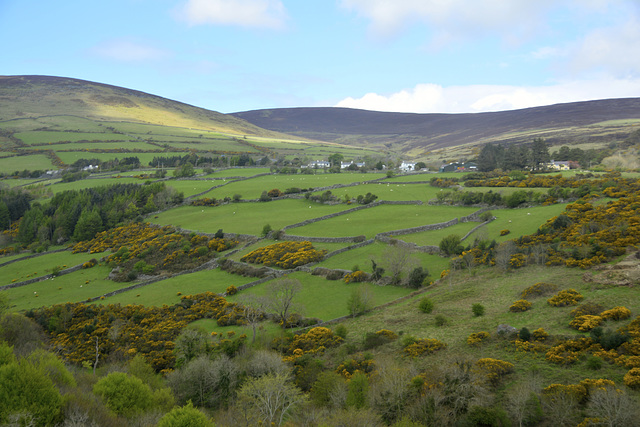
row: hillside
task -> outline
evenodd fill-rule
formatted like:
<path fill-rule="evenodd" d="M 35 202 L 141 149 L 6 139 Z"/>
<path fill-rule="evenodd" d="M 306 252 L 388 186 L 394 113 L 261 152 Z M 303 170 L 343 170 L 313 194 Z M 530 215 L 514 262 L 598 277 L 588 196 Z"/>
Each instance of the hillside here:
<path fill-rule="evenodd" d="M 28 119 L 34 119 L 44 116 L 75 116 L 100 121 L 121 121 L 168 126 L 186 127 L 242 135 L 246 134 L 268 136 L 277 136 L 274 132 L 264 130 L 241 119 L 138 91 L 104 84 L 69 78 L 46 76 L 0 76 L 0 121 Z"/>
<path fill-rule="evenodd" d="M 14 174 L 24 171 L 41 171 L 65 167 L 81 160 L 107 162 L 126 157 L 137 157 L 144 168 L 160 152 L 165 157 L 183 156 L 188 153 L 210 158 L 217 157 L 227 164 L 229 156 L 250 156 L 255 160 L 280 156 L 301 157 L 308 156 L 325 157 L 337 151 L 349 156 L 375 154 L 372 150 L 356 149 L 329 142 L 314 141 L 260 128 L 242 119 L 134 90 L 104 84 L 69 78 L 45 76 L 0 76 L 0 174 Z"/>
<path fill-rule="evenodd" d="M 466 145 L 475 145 L 488 142 L 515 143 L 529 142 L 536 137 L 542 137 L 552 145 L 595 143 L 603 144 L 623 139 L 640 125 L 640 98 L 624 98 L 570 103 L 508 111 L 470 114 L 420 114 L 381 112 L 341 108 L 287 108 L 238 112 L 233 115 L 270 130 L 341 143 L 385 149 L 392 149 L 417 156 L 429 151 Z"/>

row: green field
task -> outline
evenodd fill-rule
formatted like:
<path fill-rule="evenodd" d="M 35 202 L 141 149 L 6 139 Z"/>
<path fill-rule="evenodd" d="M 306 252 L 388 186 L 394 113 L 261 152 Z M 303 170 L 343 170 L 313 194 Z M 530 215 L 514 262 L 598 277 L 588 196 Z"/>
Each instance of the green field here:
<path fill-rule="evenodd" d="M 149 220 L 160 225 L 174 225 L 191 230 L 209 233 L 215 233 L 218 229 L 222 229 L 226 232 L 233 233 L 260 235 L 265 224 L 270 224 L 274 230 L 280 229 L 287 225 L 293 224 L 297 222 L 326 215 L 347 209 L 348 205 L 339 205 L 333 206 L 317 204 L 311 204 L 304 200 L 292 199 L 281 200 L 263 203 L 258 206 L 252 203 L 233 203 L 216 207 L 208 207 L 186 206 L 176 208 L 160 213 Z"/>
<path fill-rule="evenodd" d="M 468 215 L 478 210 L 477 208 L 418 205 L 381 205 L 295 228 L 289 229 L 287 233 L 303 236 L 315 236 L 336 237 L 364 235 L 368 238 L 372 238 L 378 233 L 444 222 L 460 216 Z"/>
<path fill-rule="evenodd" d="M 30 154 L 32 155 L 27 155 L 4 158 L 0 158 L 0 171 L 7 173 L 12 173 L 16 171 L 31 170 L 29 171 L 38 170 L 45 170 L 57 169 L 46 155 L 42 154 Z"/>

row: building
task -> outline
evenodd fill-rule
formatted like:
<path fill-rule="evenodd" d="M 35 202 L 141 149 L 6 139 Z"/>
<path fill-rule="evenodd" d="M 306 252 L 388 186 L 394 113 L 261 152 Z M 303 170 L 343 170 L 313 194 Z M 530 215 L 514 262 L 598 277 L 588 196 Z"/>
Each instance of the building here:
<path fill-rule="evenodd" d="M 416 163 L 414 162 L 410 162 L 402 161 L 401 166 L 400 164 L 399 168 L 401 171 L 406 172 L 414 171 Z"/>
<path fill-rule="evenodd" d="M 571 168 L 570 161 L 557 161 L 551 160 L 551 162 L 546 165 L 548 169 L 558 170 L 563 171 L 572 169 Z"/>
<path fill-rule="evenodd" d="M 439 169 L 439 172 L 462 172 L 477 171 L 477 167 L 476 163 L 472 162 L 452 162 L 446 165 L 442 165 Z"/>

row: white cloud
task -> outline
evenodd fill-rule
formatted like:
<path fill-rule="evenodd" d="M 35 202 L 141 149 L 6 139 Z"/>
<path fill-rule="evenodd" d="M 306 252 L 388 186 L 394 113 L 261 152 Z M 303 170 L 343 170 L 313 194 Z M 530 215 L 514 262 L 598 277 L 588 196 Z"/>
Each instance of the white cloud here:
<path fill-rule="evenodd" d="M 434 32 L 434 40 L 439 44 L 461 38 L 477 37 L 487 34 L 498 34 L 510 41 L 519 41 L 532 33 L 546 30 L 540 19 L 551 6 L 559 2 L 551 0 L 541 0 L 534 2 L 527 0 L 476 0 L 472 1 L 464 0 L 340 0 L 342 8 L 352 10 L 370 20 L 373 33 L 380 36 L 394 35 L 410 25 L 418 23 L 427 24 Z"/>
<path fill-rule="evenodd" d="M 287 17 L 285 8 L 280 0 L 187 0 L 179 9 L 178 13 L 182 19 L 192 25 L 203 25 L 207 24 L 276 29 L 283 27 Z"/>
<path fill-rule="evenodd" d="M 91 49 L 92 53 L 105 58 L 125 62 L 140 62 L 163 59 L 172 55 L 168 51 L 154 47 L 150 45 L 143 43 L 127 39 L 116 39 L 103 42 Z"/>
<path fill-rule="evenodd" d="M 457 113 L 499 111 L 518 109 L 560 103 L 612 98 L 640 97 L 640 79 L 610 79 L 603 77 L 598 79 L 565 82 L 544 86 L 472 85 L 444 87 L 432 84 L 420 84 L 409 90 L 404 90 L 388 95 L 369 93 L 359 98 L 346 98 L 337 103 L 335 107 L 341 107 L 381 111 L 424 113 Z"/>
<path fill-rule="evenodd" d="M 619 25 L 597 29 L 591 32 L 569 48 L 567 60 L 569 71 L 579 74 L 592 71 L 605 72 L 612 75 L 620 77 L 640 76 L 640 19 L 632 16 L 627 22 Z"/>

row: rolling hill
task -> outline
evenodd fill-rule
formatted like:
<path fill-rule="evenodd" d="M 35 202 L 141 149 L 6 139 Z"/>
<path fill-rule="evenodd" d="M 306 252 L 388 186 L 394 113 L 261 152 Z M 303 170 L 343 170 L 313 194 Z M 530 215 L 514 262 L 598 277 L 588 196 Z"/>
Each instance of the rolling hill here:
<path fill-rule="evenodd" d="M 263 128 L 295 135 L 336 142 L 397 151 L 417 156 L 429 151 L 465 145 L 477 145 L 489 142 L 508 143 L 524 143 L 540 136 L 552 145 L 593 143 L 602 144 L 623 139 L 640 125 L 640 98 L 625 98 L 561 104 L 509 111 L 466 114 L 420 114 L 381 112 L 342 108 L 290 108 L 246 111 L 232 114 Z"/>
<path fill-rule="evenodd" d="M 138 91 L 99 83 L 70 78 L 47 76 L 0 76 L 0 122 L 11 120 L 36 119 L 43 116 L 73 116 L 101 121 L 123 121 L 157 125 L 185 127 L 242 135 L 281 136 L 274 132 L 265 130 L 235 117 L 197 107 Z"/>

